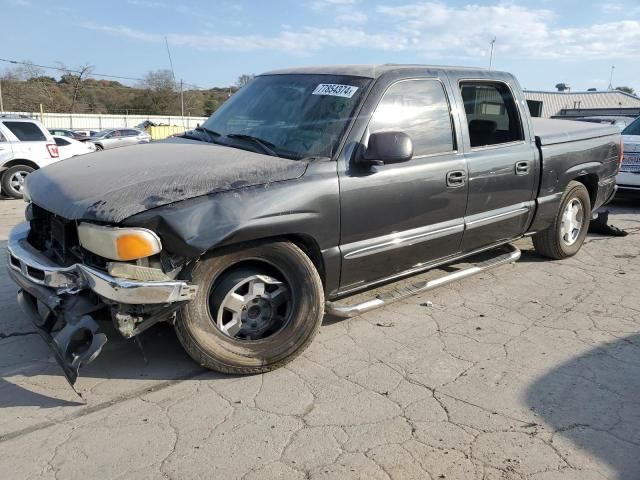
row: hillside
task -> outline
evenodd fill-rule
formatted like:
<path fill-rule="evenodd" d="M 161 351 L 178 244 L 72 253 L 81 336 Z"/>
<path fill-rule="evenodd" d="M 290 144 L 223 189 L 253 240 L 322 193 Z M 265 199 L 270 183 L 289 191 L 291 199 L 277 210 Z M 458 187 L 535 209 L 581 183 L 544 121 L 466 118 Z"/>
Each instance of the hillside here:
<path fill-rule="evenodd" d="M 126 85 L 118 81 L 92 78 L 89 72 L 84 79 L 75 74 L 63 74 L 58 78 L 46 75 L 37 69 L 28 69 L 21 68 L 5 72 L 0 78 L 4 111 L 39 111 L 41 103 L 45 112 L 67 113 L 137 114 L 160 115 L 180 115 L 181 110 L 179 85 L 175 84 L 170 71 L 162 70 L 151 72 L 134 85 Z M 184 89 L 184 114 L 194 116 L 208 116 L 233 93 L 237 90 L 237 86 L 221 88 L 197 89 L 191 86 Z"/>

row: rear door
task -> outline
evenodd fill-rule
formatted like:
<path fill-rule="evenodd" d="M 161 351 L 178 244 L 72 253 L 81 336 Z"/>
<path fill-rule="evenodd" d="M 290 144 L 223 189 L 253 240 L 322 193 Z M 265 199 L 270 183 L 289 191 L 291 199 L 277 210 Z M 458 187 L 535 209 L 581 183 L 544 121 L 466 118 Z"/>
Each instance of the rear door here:
<path fill-rule="evenodd" d="M 54 144 L 53 140 L 48 131 L 44 131 L 35 122 L 29 121 L 7 119 L 2 122 L 4 127 L 7 131 L 5 135 L 11 144 L 15 158 L 30 160 L 41 163 L 51 161 L 51 154 L 47 146 L 48 145 Z"/>
<path fill-rule="evenodd" d="M 522 235 L 526 230 L 534 210 L 534 188 L 538 174 L 537 150 L 529 132 L 528 122 L 514 93 L 514 87 L 505 81 L 459 79 L 457 85 L 458 103 L 465 106 L 460 112 L 465 138 L 465 155 L 468 172 L 468 201 L 465 216 L 465 231 L 460 250 L 466 252 Z"/>
<path fill-rule="evenodd" d="M 342 261 L 341 290 L 348 291 L 378 280 L 422 268 L 431 261 L 457 253 L 461 241 L 467 196 L 465 160 L 457 148 L 458 143 L 446 86 L 446 79 L 434 72 L 435 78 L 419 78 L 403 79 L 389 85 L 376 86 L 365 102 L 364 110 L 374 111 L 363 138 L 353 139 L 365 146 L 369 134 L 381 131 L 402 131 L 410 136 L 414 144 L 414 156 L 409 162 L 387 165 L 364 167 L 351 163 L 345 171 L 340 172 L 341 208 L 341 248 Z"/>

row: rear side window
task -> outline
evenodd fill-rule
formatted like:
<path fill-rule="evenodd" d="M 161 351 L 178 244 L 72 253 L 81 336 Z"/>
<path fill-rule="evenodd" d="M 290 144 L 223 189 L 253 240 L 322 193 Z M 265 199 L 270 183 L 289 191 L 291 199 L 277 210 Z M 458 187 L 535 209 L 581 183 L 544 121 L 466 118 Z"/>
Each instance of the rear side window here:
<path fill-rule="evenodd" d="M 55 138 L 55 143 L 59 146 L 65 146 L 70 144 L 70 142 L 61 138 Z"/>
<path fill-rule="evenodd" d="M 394 84 L 386 92 L 377 107 L 369 126 L 370 133 L 375 133 L 381 131 L 402 131 L 410 136 L 414 145 L 414 156 L 420 156 L 432 154 L 449 152 L 454 150 L 453 132 L 449 104 L 442 84 L 436 80 L 405 80 Z"/>
<path fill-rule="evenodd" d="M 43 132 L 36 124 L 28 122 L 21 122 L 5 121 L 4 124 L 20 141 L 45 141 L 47 140 Z"/>
<path fill-rule="evenodd" d="M 3 133 L 0 130 L 0 142 L 7 142 L 7 140 Z"/>
<path fill-rule="evenodd" d="M 136 136 L 141 132 L 139 132 L 135 130 L 125 130 L 127 136 Z"/>
<path fill-rule="evenodd" d="M 470 138 L 471 147 L 478 147 L 508 143 L 523 140 L 524 138 L 520 117 L 512 93 L 506 84 L 499 83 L 466 81 L 460 83 L 461 93 L 463 100 Z"/>

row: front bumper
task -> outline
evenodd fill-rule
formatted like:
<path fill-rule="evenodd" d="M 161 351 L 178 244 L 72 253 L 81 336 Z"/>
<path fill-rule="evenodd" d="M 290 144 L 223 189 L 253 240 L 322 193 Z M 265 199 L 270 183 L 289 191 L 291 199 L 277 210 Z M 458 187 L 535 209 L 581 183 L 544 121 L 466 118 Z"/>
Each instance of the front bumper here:
<path fill-rule="evenodd" d="M 59 267 L 26 242 L 29 231 L 28 223 L 18 224 L 11 232 L 8 241 L 8 268 L 10 276 L 19 286 L 18 301 L 38 332 L 49 346 L 69 383 L 73 386 L 77 379 L 80 368 L 94 360 L 98 356 L 107 340 L 106 336 L 99 332 L 99 327 L 93 313 L 107 308 L 106 302 L 133 305 L 167 304 L 189 300 L 195 296 L 197 288 L 182 280 L 162 281 L 138 281 L 116 278 L 86 265 L 78 264 L 68 267 Z M 91 291 L 99 297 L 87 295 L 87 291 Z M 45 308 L 39 309 L 39 304 Z"/>
<path fill-rule="evenodd" d="M 75 293 L 84 289 L 89 289 L 101 297 L 117 303 L 130 304 L 160 304 L 191 300 L 195 295 L 197 288 L 182 280 L 160 281 L 137 281 L 113 277 L 101 271 L 79 263 L 69 267 L 60 267 L 54 263 L 28 244 L 27 239 L 29 231 L 29 224 L 25 222 L 18 225 L 11 231 L 8 242 L 8 250 L 9 254 L 8 267 L 36 285 L 51 288 L 58 294 Z"/>
<path fill-rule="evenodd" d="M 640 190 L 640 172 L 632 172 L 622 171 L 618 173 L 616 181 L 620 190 Z"/>

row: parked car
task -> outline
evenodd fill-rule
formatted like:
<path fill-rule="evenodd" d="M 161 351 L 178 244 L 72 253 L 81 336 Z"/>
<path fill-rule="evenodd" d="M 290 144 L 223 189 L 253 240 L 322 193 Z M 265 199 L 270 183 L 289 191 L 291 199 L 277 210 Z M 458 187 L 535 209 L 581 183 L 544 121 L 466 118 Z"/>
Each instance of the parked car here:
<path fill-rule="evenodd" d="M 624 130 L 628 125 L 632 123 L 635 119 L 634 117 L 614 116 L 587 116 L 574 119 L 577 121 L 613 125 L 619 128 L 620 131 Z"/>
<path fill-rule="evenodd" d="M 96 152 L 96 146 L 90 142 L 81 142 L 68 137 L 54 136 L 54 140 L 58 148 L 60 160 L 71 158 L 75 156 Z"/>
<path fill-rule="evenodd" d="M 623 158 L 619 173 L 617 177 L 617 183 L 619 188 L 624 191 L 640 191 L 640 116 L 634 122 L 629 125 L 622 131 L 623 139 Z"/>
<path fill-rule="evenodd" d="M 133 145 L 141 143 L 149 143 L 151 139 L 150 135 L 146 132 L 135 129 L 106 129 L 108 130 L 103 130 L 91 136 L 87 141 L 94 143 L 97 151 L 110 149 L 125 146 Z"/>
<path fill-rule="evenodd" d="M 346 318 L 520 258 L 520 251 L 510 242 L 529 235 L 538 254 L 557 260 L 575 255 L 583 244 L 592 213 L 615 194 L 615 177 L 621 158 L 620 133 L 616 127 L 531 118 L 517 80 L 509 73 L 479 69 L 422 66 L 376 65 L 368 66 L 334 66 L 285 70 L 260 75 L 228 100 L 201 126 L 179 138 L 71 159 L 28 176 L 28 221 L 15 227 L 8 238 L 10 276 L 20 285 L 19 300 L 47 341 L 72 385 L 80 367 L 97 357 L 106 340 L 97 319 L 107 313 L 123 337 L 132 338 L 158 322 L 172 323 L 185 350 L 201 365 L 227 373 L 254 374 L 278 368 L 301 353 L 317 334 L 325 312 Z M 434 280 L 418 282 L 363 301 L 340 300 L 354 293 L 465 258 L 468 262 L 480 251 L 486 258 Z M 38 315 L 37 300 L 51 312 L 44 321 Z"/>
<path fill-rule="evenodd" d="M 77 140 L 84 141 L 88 140 L 90 136 L 92 136 L 98 133 L 99 131 L 100 130 L 82 129 L 76 129 L 73 131 L 82 137 Z"/>
<path fill-rule="evenodd" d="M 59 160 L 58 148 L 50 133 L 43 127 L 39 121 L 33 119 L 2 116 L 0 120 L 0 193 L 15 198 L 22 198 L 24 182 L 27 175 L 36 170 Z"/>
<path fill-rule="evenodd" d="M 77 140 L 83 139 L 84 137 L 83 135 L 72 130 L 66 129 L 54 128 L 50 128 L 49 131 L 53 136 L 68 137 Z"/>

